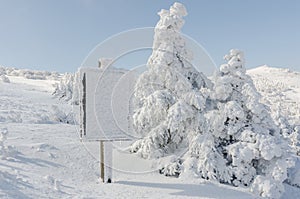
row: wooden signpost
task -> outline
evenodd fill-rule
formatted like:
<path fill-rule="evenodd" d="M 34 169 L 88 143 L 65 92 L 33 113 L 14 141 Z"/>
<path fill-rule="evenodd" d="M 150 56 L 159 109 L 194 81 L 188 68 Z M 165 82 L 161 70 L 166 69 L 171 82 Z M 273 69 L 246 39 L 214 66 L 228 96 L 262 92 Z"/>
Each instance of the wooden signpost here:
<path fill-rule="evenodd" d="M 112 97 L 113 89 L 122 75 L 124 75 L 124 70 L 108 70 L 104 71 L 98 68 L 81 68 L 79 72 L 79 94 L 80 98 L 79 102 L 80 108 L 80 136 L 82 141 L 93 142 L 99 142 L 100 154 L 99 160 L 100 164 L 100 177 L 104 183 L 112 183 L 112 161 L 113 141 L 133 140 L 122 132 L 122 127 L 115 122 L 115 116 L 113 115 L 112 104 Z M 127 100 L 125 95 L 125 99 L 120 96 L 116 97 L 116 104 L 121 103 Z M 118 109 L 118 115 L 128 115 L 127 109 Z M 123 91 L 128 88 L 121 89 Z"/>
<path fill-rule="evenodd" d="M 100 177 L 104 183 L 111 183 L 112 181 L 112 149 L 111 142 L 100 141 Z"/>

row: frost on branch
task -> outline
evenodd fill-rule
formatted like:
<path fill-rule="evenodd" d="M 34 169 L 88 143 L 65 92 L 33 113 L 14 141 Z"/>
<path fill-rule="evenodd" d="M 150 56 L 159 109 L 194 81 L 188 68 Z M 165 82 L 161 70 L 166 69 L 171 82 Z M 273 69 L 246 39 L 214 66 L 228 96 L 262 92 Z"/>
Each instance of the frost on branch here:
<path fill-rule="evenodd" d="M 140 154 L 143 158 L 160 157 L 172 153 L 182 147 L 187 147 L 188 139 L 188 134 L 195 134 L 202 129 L 201 125 L 204 125 L 203 116 L 200 112 L 204 110 L 206 101 L 205 96 L 200 93 L 199 89 L 210 86 L 209 80 L 195 69 L 190 62 L 192 55 L 186 48 L 184 39 L 180 36 L 180 30 L 184 23 L 183 16 L 188 15 L 183 5 L 179 3 L 175 3 L 169 10 L 161 10 L 158 14 L 160 15 L 160 19 L 155 28 L 155 33 L 152 54 L 147 62 L 148 70 L 141 75 L 136 83 L 134 96 L 138 103 L 133 116 L 133 124 L 136 132 L 145 137 L 132 145 L 131 151 Z"/>

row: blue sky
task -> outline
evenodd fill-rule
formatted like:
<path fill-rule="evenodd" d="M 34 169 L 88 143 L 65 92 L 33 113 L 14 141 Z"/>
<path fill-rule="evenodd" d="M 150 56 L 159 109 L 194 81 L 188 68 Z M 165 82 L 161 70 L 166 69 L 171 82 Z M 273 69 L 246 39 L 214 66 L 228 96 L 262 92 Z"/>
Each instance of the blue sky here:
<path fill-rule="evenodd" d="M 91 50 L 98 44 L 110 36 L 129 29 L 154 26 L 159 18 L 156 13 L 162 8 L 168 9 L 175 1 L 165 0 L 108 0 L 104 1 L 90 0 L 0 0 L 0 65 L 34 69 L 64 72 L 71 72 L 76 70 Z M 223 63 L 222 57 L 232 48 L 239 48 L 245 52 L 248 68 L 266 64 L 273 66 L 286 67 L 300 71 L 300 1 L 294 0 L 285 1 L 281 0 L 276 1 L 266 0 L 247 0 L 243 1 L 237 0 L 219 1 L 215 0 L 199 1 L 186 0 L 188 1 L 178 1 L 185 5 L 189 14 L 185 17 L 186 21 L 183 32 L 201 44 L 211 56 L 217 65 Z"/>

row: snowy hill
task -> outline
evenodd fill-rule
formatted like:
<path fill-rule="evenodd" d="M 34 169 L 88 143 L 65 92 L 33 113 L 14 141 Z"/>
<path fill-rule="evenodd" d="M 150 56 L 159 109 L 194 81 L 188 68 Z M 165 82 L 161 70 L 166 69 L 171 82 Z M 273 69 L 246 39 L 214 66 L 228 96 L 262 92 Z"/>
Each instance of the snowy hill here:
<path fill-rule="evenodd" d="M 201 179 L 183 178 L 170 178 L 162 176 L 155 171 L 155 164 L 149 160 L 143 160 L 134 155 L 130 155 L 118 150 L 114 151 L 114 163 L 113 184 L 102 184 L 99 179 L 98 143 L 81 143 L 78 134 L 78 125 L 70 124 L 74 119 L 71 114 L 77 111 L 77 106 L 72 106 L 52 96 L 55 84 L 59 82 L 59 78 L 28 78 L 16 72 L 6 74 L 11 83 L 0 81 L 0 141 L 0 150 L 6 151 L 8 146 L 15 146 L 10 148 L 13 153 L 1 156 L 0 163 L 0 198 L 223 198 L 255 198 L 247 189 L 218 184 L 205 181 Z M 259 67 L 248 72 L 254 80 L 255 85 L 263 96 L 263 100 L 270 106 L 274 113 L 279 102 L 282 111 L 281 118 L 287 118 L 288 124 L 292 126 L 299 125 L 300 73 L 289 71 L 285 69 L 278 69 L 267 67 Z M 300 189 L 286 185 L 286 191 L 282 198 L 297 198 L 300 194 Z M 125 144 L 117 142 L 116 145 L 122 146 Z M 7 140 L 3 139 L 6 134 Z"/>
<path fill-rule="evenodd" d="M 275 110 L 279 108 L 281 112 L 288 120 L 292 125 L 300 125 L 300 72 L 295 72 L 288 69 L 275 68 L 269 67 L 265 65 L 248 71 L 248 73 L 252 78 L 258 91 L 262 94 L 264 103 L 270 106 L 271 110 L 275 113 Z"/>

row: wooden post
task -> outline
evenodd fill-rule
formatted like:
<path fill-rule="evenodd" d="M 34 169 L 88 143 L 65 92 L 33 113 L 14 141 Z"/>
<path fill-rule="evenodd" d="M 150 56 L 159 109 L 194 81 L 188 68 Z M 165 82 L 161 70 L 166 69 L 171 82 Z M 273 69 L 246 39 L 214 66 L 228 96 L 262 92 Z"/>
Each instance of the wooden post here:
<path fill-rule="evenodd" d="M 110 141 L 105 141 L 101 140 L 100 143 L 100 176 L 102 180 L 103 183 L 111 183 L 112 181 L 112 145 Z"/>
<path fill-rule="evenodd" d="M 86 89 L 86 73 L 83 73 L 82 81 L 81 83 L 80 90 L 82 97 L 80 100 L 80 136 L 82 139 L 85 135 L 86 137 L 86 116 L 87 112 L 86 107 L 86 94 L 87 96 Z M 81 76 L 80 77 L 81 79 Z"/>
<path fill-rule="evenodd" d="M 102 181 L 105 182 L 105 178 L 104 167 L 105 167 L 104 162 L 104 141 L 100 141 L 100 178 L 102 178 Z"/>

